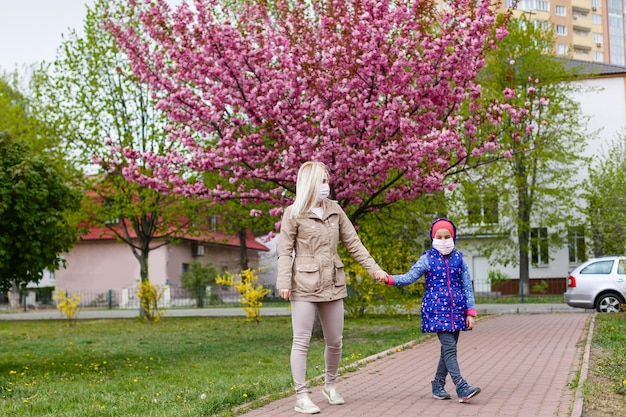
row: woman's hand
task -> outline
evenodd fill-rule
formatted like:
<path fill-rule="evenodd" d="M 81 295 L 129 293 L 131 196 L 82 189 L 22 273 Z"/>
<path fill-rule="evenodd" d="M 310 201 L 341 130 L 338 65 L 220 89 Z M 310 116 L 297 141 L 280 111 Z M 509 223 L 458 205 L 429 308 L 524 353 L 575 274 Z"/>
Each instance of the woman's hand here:
<path fill-rule="evenodd" d="M 289 289 L 279 289 L 278 292 L 279 296 L 285 300 L 289 300 L 290 298 L 290 294 L 291 290 Z"/>
<path fill-rule="evenodd" d="M 378 270 L 380 271 L 376 271 L 373 275 L 374 279 L 375 279 L 379 282 L 385 283 L 385 285 L 388 281 L 388 277 L 387 279 L 388 274 L 382 270 Z"/>

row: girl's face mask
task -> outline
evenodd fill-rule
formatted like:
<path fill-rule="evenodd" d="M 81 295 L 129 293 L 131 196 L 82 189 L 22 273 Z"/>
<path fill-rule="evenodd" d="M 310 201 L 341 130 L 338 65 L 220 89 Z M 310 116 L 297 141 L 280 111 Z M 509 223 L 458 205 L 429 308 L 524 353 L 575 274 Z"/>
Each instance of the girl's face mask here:
<path fill-rule="evenodd" d="M 440 252 L 443 255 L 447 255 L 451 253 L 454 248 L 455 244 L 454 243 L 454 239 L 450 238 L 448 239 L 433 239 L 433 248 Z"/>

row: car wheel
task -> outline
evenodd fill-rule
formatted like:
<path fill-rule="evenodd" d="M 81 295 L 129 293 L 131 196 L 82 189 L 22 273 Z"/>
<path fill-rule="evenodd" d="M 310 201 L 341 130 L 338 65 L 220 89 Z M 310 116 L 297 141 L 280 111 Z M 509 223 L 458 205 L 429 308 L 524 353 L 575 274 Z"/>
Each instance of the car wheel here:
<path fill-rule="evenodd" d="M 597 312 L 620 312 L 621 308 L 622 300 L 614 294 L 605 294 L 600 297 L 597 302 L 596 307 Z"/>

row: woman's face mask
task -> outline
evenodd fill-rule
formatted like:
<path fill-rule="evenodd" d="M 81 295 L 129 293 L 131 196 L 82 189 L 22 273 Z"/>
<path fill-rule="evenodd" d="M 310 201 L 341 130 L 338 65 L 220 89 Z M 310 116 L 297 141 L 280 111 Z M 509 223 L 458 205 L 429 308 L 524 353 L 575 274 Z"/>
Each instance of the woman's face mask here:
<path fill-rule="evenodd" d="M 447 255 L 451 253 L 455 246 L 454 242 L 455 241 L 451 238 L 447 239 L 433 239 L 433 248 L 440 252 L 443 255 Z"/>
<path fill-rule="evenodd" d="M 330 187 L 328 183 L 322 183 L 319 189 L 318 200 L 320 201 L 329 197 L 330 193 Z"/>

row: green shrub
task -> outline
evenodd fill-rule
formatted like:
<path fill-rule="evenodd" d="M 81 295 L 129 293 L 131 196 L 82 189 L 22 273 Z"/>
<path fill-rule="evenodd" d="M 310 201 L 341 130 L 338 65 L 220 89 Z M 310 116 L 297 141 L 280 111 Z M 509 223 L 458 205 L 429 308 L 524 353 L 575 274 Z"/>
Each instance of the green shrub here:
<path fill-rule="evenodd" d="M 217 271 L 212 264 L 209 263 L 203 264 L 195 260 L 190 263 L 190 268 L 181 275 L 181 283 L 182 287 L 190 291 L 196 295 L 196 303 L 197 307 L 203 307 L 204 296 L 204 292 L 206 288 L 214 284 L 215 284 L 217 275 L 218 275 Z"/>

